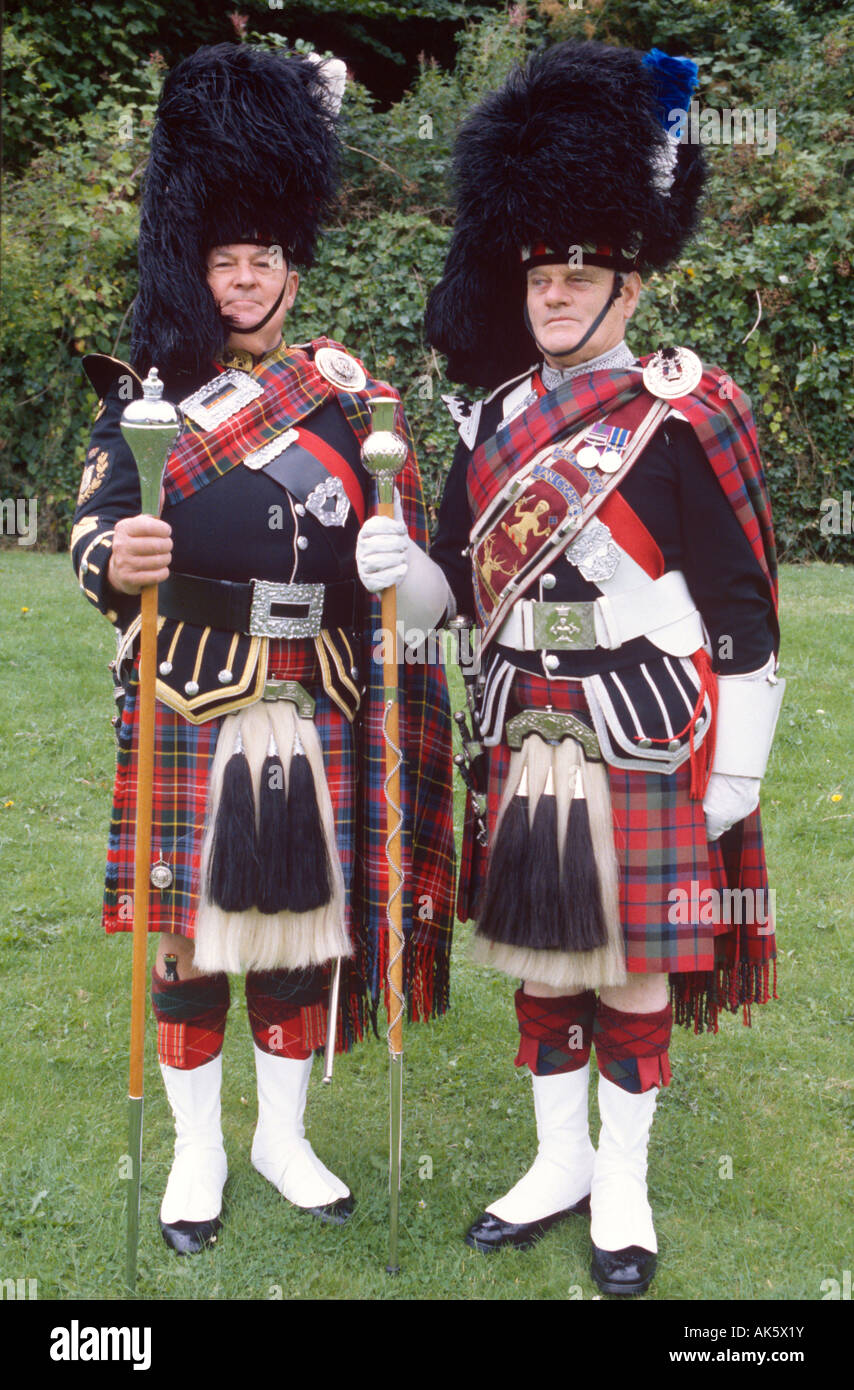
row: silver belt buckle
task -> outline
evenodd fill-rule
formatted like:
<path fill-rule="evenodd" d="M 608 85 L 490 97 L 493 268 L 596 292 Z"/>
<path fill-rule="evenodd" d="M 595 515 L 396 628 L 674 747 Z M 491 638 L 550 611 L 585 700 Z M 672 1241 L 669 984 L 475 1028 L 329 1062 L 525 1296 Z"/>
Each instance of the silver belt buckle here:
<path fill-rule="evenodd" d="M 533 639 L 535 650 L 590 650 L 597 646 L 593 602 L 544 602 L 534 601 L 532 605 Z"/>
<path fill-rule="evenodd" d="M 253 591 L 249 622 L 249 633 L 253 636 L 294 639 L 317 636 L 321 630 L 324 598 L 324 584 L 292 584 L 253 580 Z M 276 614 L 276 605 L 301 606 L 305 612 L 297 614 Z"/>

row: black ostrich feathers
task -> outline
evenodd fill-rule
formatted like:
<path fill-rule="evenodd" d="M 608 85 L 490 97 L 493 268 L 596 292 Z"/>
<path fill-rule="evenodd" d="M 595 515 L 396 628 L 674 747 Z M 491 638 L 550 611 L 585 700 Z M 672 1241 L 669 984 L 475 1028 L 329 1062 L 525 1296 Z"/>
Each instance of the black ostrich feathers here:
<path fill-rule="evenodd" d="M 448 357 L 448 376 L 472 386 L 491 388 L 536 362 L 540 355 L 522 320 L 525 280 L 521 269 L 520 248 L 540 243 L 569 254 L 569 247 L 608 247 L 612 253 L 628 253 L 641 273 L 666 267 L 677 258 L 694 229 L 704 170 L 700 146 L 680 143 L 670 191 L 662 192 L 660 174 L 671 144 L 661 118 L 674 92 L 670 74 L 635 51 L 593 42 L 566 42 L 540 52 L 511 74 L 502 88 L 488 95 L 462 126 L 455 147 L 456 222 L 443 277 L 429 298 L 426 319 L 427 339 Z M 675 105 L 688 106 L 691 82 L 687 82 Z"/>
<path fill-rule="evenodd" d="M 335 199 L 340 148 L 326 88 L 317 63 L 246 44 L 224 44 L 200 49 L 177 65 L 166 79 L 160 99 L 143 193 L 139 245 L 140 285 L 135 309 L 132 360 L 138 370 L 199 372 L 223 346 L 227 331 L 205 279 L 205 259 L 211 246 L 250 241 L 280 246 L 287 262 L 310 266 L 319 230 Z"/>

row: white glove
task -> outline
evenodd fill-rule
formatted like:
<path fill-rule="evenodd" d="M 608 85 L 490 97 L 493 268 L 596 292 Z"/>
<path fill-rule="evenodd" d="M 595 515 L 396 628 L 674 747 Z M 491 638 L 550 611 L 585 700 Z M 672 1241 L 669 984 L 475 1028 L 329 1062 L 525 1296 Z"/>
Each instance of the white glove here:
<path fill-rule="evenodd" d="M 409 538 L 403 518 L 399 492 L 394 488 L 394 519 L 381 516 L 372 516 L 361 526 L 356 545 L 356 561 L 359 578 L 366 589 L 372 593 L 378 593 L 387 588 L 400 583 L 406 575 L 409 562 Z"/>
<path fill-rule="evenodd" d="M 399 492 L 394 489 L 394 519 L 378 516 L 370 517 L 361 528 L 356 542 L 356 563 L 360 581 L 370 593 L 379 593 L 393 585 L 397 587 L 397 616 L 406 631 L 413 629 L 425 634 L 437 625 L 449 608 L 453 608 L 453 597 L 442 570 L 409 538 L 403 518 Z"/>
<path fill-rule="evenodd" d="M 775 675 L 776 660 L 773 652 L 761 669 L 740 675 L 718 676 L 718 702 L 714 757 L 712 761 L 712 774 L 723 773 L 735 778 L 761 778 L 765 772 L 786 682 Z"/>
<path fill-rule="evenodd" d="M 717 840 L 722 834 L 748 815 L 758 806 L 761 778 L 737 776 L 712 771 L 703 803 L 708 841 Z"/>

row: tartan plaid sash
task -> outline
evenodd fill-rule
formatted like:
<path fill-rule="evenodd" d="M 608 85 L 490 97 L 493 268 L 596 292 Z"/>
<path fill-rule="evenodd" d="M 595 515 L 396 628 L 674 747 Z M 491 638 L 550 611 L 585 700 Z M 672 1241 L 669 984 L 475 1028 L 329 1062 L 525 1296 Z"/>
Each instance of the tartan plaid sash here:
<path fill-rule="evenodd" d="M 619 431 L 628 443 L 628 454 L 618 472 L 604 481 L 596 470 L 584 470 L 578 463 L 569 436 L 536 454 L 534 464 L 516 497 L 501 504 L 484 534 L 472 535 L 474 597 L 479 619 L 484 626 L 483 649 L 494 636 L 510 606 L 524 594 L 538 576 L 578 536 L 595 511 L 607 520 L 611 503 L 621 501 L 616 490 L 655 431 L 667 407 L 643 390 L 608 414 L 605 424 L 611 433 Z M 616 516 L 637 519 L 624 502 Z M 568 435 L 578 437 L 579 431 L 572 429 Z"/>
<path fill-rule="evenodd" d="M 404 977 L 408 1017 L 416 1021 L 443 1014 L 448 1008 L 455 873 L 451 725 L 447 685 L 441 663 L 399 666 L 401 791 L 404 820 Z M 366 594 L 357 640 L 366 689 L 358 720 L 355 756 L 358 767 L 345 773 L 358 789 L 356 823 L 347 829 L 352 870 L 351 912 L 358 936 L 358 978 L 351 986 L 355 1012 L 345 1017 L 343 1046 L 361 1035 L 366 1013 L 374 1020 L 384 989 L 388 956 L 384 741 L 385 687 L 382 661 L 375 654 L 382 635 L 381 597 Z M 359 395 L 336 390 L 317 373 L 309 352 L 323 346 L 341 346 L 323 337 L 305 348 L 283 348 L 251 373 L 274 386 L 216 430 L 205 433 L 188 422 L 167 464 L 166 496 L 177 502 L 228 472 L 249 452 L 308 414 L 336 391 L 338 402 L 360 442 L 371 431 L 370 400 L 377 396 L 398 397 L 392 386 L 370 378 Z M 175 836 L 189 846 L 204 818 L 208 771 L 221 719 L 194 726 L 158 703 L 158 719 L 174 730 L 172 761 L 189 768 L 187 804 L 155 803 L 155 813 L 187 834 Z M 131 784 L 125 795 L 115 798 L 105 910 L 107 931 L 129 930 L 121 900 L 124 886 L 132 881 L 135 780 L 130 744 L 136 704 L 130 700 L 125 712 L 126 746 L 120 753 L 120 771 Z M 407 463 L 395 480 L 408 533 L 421 549 L 428 550 L 428 532 L 420 477 L 409 426 L 399 404 L 394 427 L 407 442 Z M 150 927 L 192 935 L 196 908 L 191 863 L 180 867 L 186 890 L 171 919 L 149 923 Z M 272 642 L 267 672 L 298 679 L 304 647 L 314 652 L 314 642 Z M 329 756 L 340 761 L 339 728 L 347 724 L 337 711 L 327 714 Z M 306 1045 L 323 1045 L 321 1022 L 309 1023 L 313 1005 L 303 1007 Z M 157 756 L 162 773 L 164 736 L 159 725 Z M 183 848 L 175 856 L 193 859 Z M 317 702 L 328 707 L 323 692 Z"/>
<path fill-rule="evenodd" d="M 673 405 L 691 425 L 746 536 L 777 604 L 777 562 L 770 507 L 749 398 L 718 368 L 708 368 L 694 392 L 674 400 Z M 472 516 L 479 516 L 508 480 L 534 454 L 559 437 L 596 423 L 635 399 L 643 389 L 637 370 L 601 370 L 563 382 L 502 426 L 476 449 L 469 468 L 467 483 Z M 639 359 L 643 367 L 651 358 Z"/>
<path fill-rule="evenodd" d="M 355 395 L 335 388 L 319 373 L 312 356 L 321 346 L 347 350 L 331 340 L 321 337 L 306 347 L 284 347 L 255 366 L 248 374 L 263 387 L 262 393 L 215 428 L 206 430 L 187 417 L 165 469 L 164 485 L 167 502 L 174 505 L 229 472 L 245 458 L 305 418 L 335 394 L 360 444 L 371 430 L 370 400 L 375 396 L 398 395 L 385 384 L 369 379 L 365 388 Z"/>

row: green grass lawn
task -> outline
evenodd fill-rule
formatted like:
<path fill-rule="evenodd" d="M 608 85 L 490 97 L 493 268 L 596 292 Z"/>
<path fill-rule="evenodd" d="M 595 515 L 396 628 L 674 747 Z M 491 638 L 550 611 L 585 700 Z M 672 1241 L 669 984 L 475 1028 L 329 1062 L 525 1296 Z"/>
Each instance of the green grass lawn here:
<path fill-rule="evenodd" d="M 854 569 L 816 564 L 783 570 L 783 672 L 790 682 L 763 796 L 765 831 L 777 901 L 780 1001 L 755 1011 L 752 1030 L 727 1016 L 717 1038 L 676 1033 L 671 1051 L 675 1082 L 661 1097 L 651 1143 L 651 1190 L 661 1254 L 649 1300 L 820 1300 L 822 1280 L 842 1278 L 854 1254 L 851 1149 L 854 1095 L 851 920 L 854 915 Z M 0 837 L 4 910 L 0 916 L 3 1022 L 0 1045 L 0 1279 L 36 1278 L 40 1299 L 123 1297 L 125 1186 L 118 1169 L 125 1146 L 131 938 L 106 939 L 98 921 L 114 757 L 111 684 L 112 631 L 79 594 L 66 556 L 0 552 L 2 584 Z M 387 1277 L 387 1055 L 383 1041 L 372 1040 L 338 1063 L 332 1088 L 321 1087 L 316 1065 L 307 1114 L 310 1136 L 321 1157 L 353 1187 L 358 1207 L 347 1228 L 324 1229 L 286 1204 L 248 1162 L 255 1116 L 254 1071 L 241 981 L 236 978 L 225 1044 L 224 1128 L 230 1165 L 225 1226 L 218 1248 L 182 1261 L 163 1245 L 156 1217 L 171 1158 L 172 1125 L 156 1062 L 154 1029 L 149 1010 L 139 1296 L 150 1299 L 563 1299 L 594 1296 L 584 1222 L 560 1226 L 531 1251 L 480 1257 L 459 1239 L 470 1220 L 526 1169 L 536 1147 L 529 1080 L 512 1066 L 517 1037 L 511 981 L 467 962 L 468 928 L 459 928 L 454 952 L 451 1011 L 440 1023 L 407 1030 L 400 1278 Z"/>

